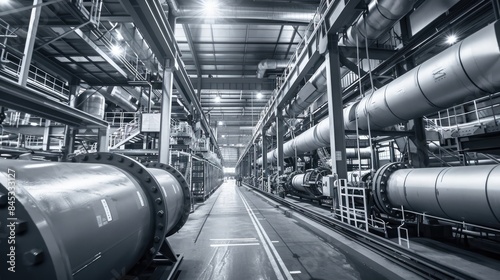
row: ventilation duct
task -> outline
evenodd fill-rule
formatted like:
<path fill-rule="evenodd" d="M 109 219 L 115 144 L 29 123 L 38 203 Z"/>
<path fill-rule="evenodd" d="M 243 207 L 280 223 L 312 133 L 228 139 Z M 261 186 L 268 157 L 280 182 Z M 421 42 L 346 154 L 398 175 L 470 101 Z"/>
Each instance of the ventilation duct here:
<path fill-rule="evenodd" d="M 269 68 L 270 70 L 281 69 L 286 68 L 289 62 L 289 60 L 282 60 L 267 59 L 260 61 L 257 67 L 258 68 L 257 73 L 257 78 L 263 78 L 265 74 L 265 73 Z"/>

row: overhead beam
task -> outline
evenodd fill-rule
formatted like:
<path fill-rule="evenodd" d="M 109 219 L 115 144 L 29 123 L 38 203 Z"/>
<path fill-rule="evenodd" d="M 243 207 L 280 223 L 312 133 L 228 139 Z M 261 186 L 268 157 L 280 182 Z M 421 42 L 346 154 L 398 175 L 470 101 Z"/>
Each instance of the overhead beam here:
<path fill-rule="evenodd" d="M 196 18 L 182 17 L 177 19 L 177 23 L 182 24 L 193 24 L 200 25 L 204 24 L 223 25 L 277 25 L 306 26 L 309 24 L 303 21 L 299 21 L 276 19 L 246 19 L 244 18 L 238 19 L 218 18 L 212 19 Z"/>
<path fill-rule="evenodd" d="M 201 87 L 203 91 L 203 89 L 230 90 L 265 90 L 272 91 L 275 87 L 275 83 L 274 79 L 243 78 L 238 77 L 236 78 L 202 78 L 201 83 Z M 191 79 L 192 83 L 196 88 L 198 85 L 198 79 Z"/>
<path fill-rule="evenodd" d="M 398 51 L 394 50 L 384 49 L 372 48 L 368 48 L 370 59 L 382 60 L 386 60 L 396 53 Z M 340 52 L 346 57 L 349 58 L 357 58 L 357 51 L 356 47 L 340 46 L 339 47 Z M 368 57 L 366 57 L 366 52 L 364 49 L 360 49 L 359 54 L 360 59 L 364 59 Z"/>
<path fill-rule="evenodd" d="M 183 28 L 187 41 L 188 44 L 192 54 L 194 64 L 196 68 L 198 77 L 201 77 L 202 73 L 202 71 L 200 65 L 199 58 L 194 45 L 191 31 L 188 24 L 182 24 Z"/>
<path fill-rule="evenodd" d="M 15 110 L 28 113 L 64 124 L 72 126 L 83 126 L 90 125 L 102 127 L 107 127 L 107 122 L 93 116 L 54 100 L 50 99 L 36 91 L 26 87 L 21 86 L 5 78 L 0 76 L 0 105 Z"/>
<path fill-rule="evenodd" d="M 94 50 L 121 75 L 126 78 L 128 78 L 128 74 L 114 61 L 111 57 L 98 46 L 86 35 L 79 29 L 75 29 L 74 32 L 76 34 L 84 41 Z"/>

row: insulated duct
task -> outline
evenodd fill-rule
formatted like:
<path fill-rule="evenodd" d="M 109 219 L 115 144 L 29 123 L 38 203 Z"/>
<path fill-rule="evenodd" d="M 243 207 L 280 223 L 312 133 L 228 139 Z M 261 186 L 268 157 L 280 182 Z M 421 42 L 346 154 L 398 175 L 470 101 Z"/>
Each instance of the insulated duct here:
<path fill-rule="evenodd" d="M 356 116 L 358 120 L 358 125 L 361 130 L 367 130 L 369 117 L 371 129 L 380 129 L 432 113 L 469 100 L 480 95 L 497 92 L 500 88 L 500 60 L 500 46 L 498 34 L 500 34 L 500 20 L 472 34 L 461 42 L 449 48 L 413 69 L 392 82 L 360 100 L 361 101 L 349 105 L 343 110 L 345 129 L 352 130 L 356 129 Z M 294 156 L 294 148 L 299 154 L 330 145 L 329 126 L 329 119 L 324 120 L 295 138 L 284 144 L 284 157 Z M 488 46 L 487 52 L 484 47 Z"/>
<path fill-rule="evenodd" d="M 404 207 L 404 209 L 439 217 L 500 229 L 500 165 L 493 165 L 458 167 L 436 168 L 408 169 L 401 163 L 390 163 L 379 169 L 374 176 L 373 184 L 374 200 L 378 209 L 389 215 L 395 215 L 398 211 L 392 209 Z"/>
<path fill-rule="evenodd" d="M 346 157 L 350 159 L 357 159 L 358 157 L 358 151 L 359 151 L 361 159 L 369 159 L 371 156 L 371 148 L 367 147 L 368 148 L 360 148 L 359 150 L 355 148 L 347 148 L 346 151 Z M 285 145 L 284 149 L 288 150 L 284 153 L 286 158 L 287 157 L 292 157 L 295 155 L 295 151 L 293 149 L 293 144 L 287 145 L 285 143 Z M 273 150 L 267 153 L 267 163 L 272 163 L 276 161 L 277 157 L 276 150 Z M 262 165 L 262 157 L 257 158 L 257 165 Z M 293 141 L 288 141 L 287 144 L 291 142 Z"/>
<path fill-rule="evenodd" d="M 165 237 L 178 231 L 187 220 L 190 209 L 189 187 L 180 173 L 168 165 L 158 164 L 144 165 L 127 157 L 109 153 L 83 154 L 76 158 L 74 163 L 25 161 L 21 160 L 0 160 L 0 219 L 8 223 L 1 226 L 11 233 L 0 235 L 0 249 L 4 252 L 11 253 L 11 246 L 15 246 L 15 260 L 15 273 L 8 272 L 5 264 L 0 274 L 1 279 L 30 279 L 53 279 L 58 280 L 75 279 L 115 279 L 119 273 L 135 274 L 149 265 L 156 254 L 168 252 Z M 7 245 L 8 237 L 15 233 L 15 244 Z M 11 197 L 15 197 L 15 205 L 10 203 Z"/>
<path fill-rule="evenodd" d="M 267 59 L 260 61 L 257 67 L 258 68 L 257 73 L 257 78 L 258 78 L 262 79 L 264 76 L 266 71 L 269 69 L 273 70 L 286 68 L 289 62 L 289 60 L 282 60 Z"/>
<path fill-rule="evenodd" d="M 356 38 L 358 38 L 358 45 L 363 46 L 367 38 L 370 41 L 375 40 L 383 34 L 386 30 L 392 26 L 412 9 L 415 2 L 415 0 L 407 0 L 403 1 L 399 0 L 374 0 L 369 3 L 366 15 L 360 17 L 356 23 L 347 29 L 346 35 L 341 42 L 342 43 L 347 46 L 356 46 Z"/>
<path fill-rule="evenodd" d="M 313 5 L 292 3 L 285 5 L 279 2 L 267 2 L 263 3 L 255 2 L 246 2 L 238 5 L 218 5 L 216 19 L 241 19 L 264 20 L 282 21 L 289 22 L 300 22 L 306 24 L 311 21 L 316 11 L 317 6 Z M 177 18 L 204 18 L 208 17 L 203 12 L 203 7 L 200 5 L 195 6 L 179 5 L 176 0 L 166 0 L 172 14 Z"/>
<path fill-rule="evenodd" d="M 500 21 L 489 25 L 406 73 L 389 84 L 381 88 L 345 109 L 344 112 L 346 129 L 354 129 L 356 115 L 358 119 L 359 128 L 364 130 L 368 128 L 368 117 L 372 129 L 380 129 L 435 112 L 489 93 L 496 93 L 500 88 L 500 78 L 497 74 L 500 70 L 500 50 L 499 43 Z"/>
<path fill-rule="evenodd" d="M 370 2 L 366 16 L 362 17 L 352 26 L 346 32 L 347 36 L 339 40 L 339 43 L 348 46 L 356 46 L 356 34 L 358 34 L 359 45 L 363 46 L 366 37 L 370 40 L 374 40 L 381 36 L 384 32 L 410 11 L 414 7 L 415 0 L 402 1 L 398 0 L 374 0 Z M 288 105 L 285 112 L 289 116 L 297 116 L 307 108 L 317 99 L 324 94 L 327 90 L 326 65 L 322 65 L 301 89 L 292 103 Z M 341 77 L 350 71 L 342 66 L 341 71 Z M 270 129 L 268 135 L 275 136 Z"/>

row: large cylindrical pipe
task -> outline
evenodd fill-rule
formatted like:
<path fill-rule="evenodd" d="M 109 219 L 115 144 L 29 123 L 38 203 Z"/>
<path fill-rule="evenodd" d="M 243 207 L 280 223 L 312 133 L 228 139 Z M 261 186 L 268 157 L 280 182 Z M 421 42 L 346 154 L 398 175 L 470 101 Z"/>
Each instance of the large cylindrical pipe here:
<path fill-rule="evenodd" d="M 413 69 L 387 85 L 368 95 L 356 103 L 348 105 L 344 110 L 344 125 L 346 129 L 356 129 L 356 118 L 358 118 L 358 128 L 364 130 L 368 129 L 368 118 L 370 122 L 370 129 L 380 129 L 432 113 L 466 101 L 480 94 L 494 93 L 500 90 L 500 75 L 496 75 L 500 70 L 500 48 L 499 44 L 500 20 L 476 32 L 459 43 L 451 47 Z M 327 118 L 295 138 L 293 144 L 284 143 L 299 150 L 309 149 L 309 151 L 330 145 L 328 120 Z M 322 139 L 310 139 L 322 135 Z M 488 51 L 485 51 L 484 46 L 488 46 Z M 285 154 L 285 156 L 293 156 L 293 154 Z"/>
<path fill-rule="evenodd" d="M 351 117 L 344 120 L 346 128 L 355 129 L 355 116 L 357 116 L 360 129 L 368 129 L 368 117 L 372 129 L 381 129 L 402 122 L 435 112 L 489 93 L 494 93 L 500 90 L 500 78 L 497 74 L 500 70 L 500 48 L 499 44 L 500 22 L 498 21 L 489 25 L 425 62 L 383 87 L 362 99 L 359 103 L 355 104 L 347 109 L 351 112 L 346 114 Z M 355 109 L 355 114 L 351 111 Z"/>
<path fill-rule="evenodd" d="M 400 163 L 391 163 L 380 168 L 374 176 L 373 187 L 375 201 L 379 209 L 390 215 L 396 214 L 393 208 L 398 208 L 402 206 L 406 209 L 448 219 L 496 228 L 500 228 L 500 165 L 494 165 L 436 168 L 406 169 Z"/>
<path fill-rule="evenodd" d="M 360 17 L 358 21 L 346 31 L 346 36 L 342 41 L 343 45 L 356 46 L 356 38 L 359 45 L 363 45 L 367 39 L 369 40 L 374 40 L 381 36 L 388 28 L 392 26 L 412 9 L 415 1 L 413 0 L 402 1 L 398 0 L 374 0 L 369 3 L 366 15 Z"/>
<path fill-rule="evenodd" d="M 45 279 L 111 279 L 116 277 L 116 273 L 133 272 L 139 271 L 149 264 L 164 242 L 166 235 L 172 234 L 184 224 L 189 214 L 189 188 L 181 175 L 172 168 L 164 165 L 153 165 L 147 167 L 127 157 L 108 153 L 100 153 L 79 156 L 76 160 L 81 163 L 41 162 L 14 160 L 0 160 L 0 205 L 2 222 L 7 220 L 7 226 L 13 224 L 12 231 L 8 228 L 9 234 L 0 236 L 2 251 L 9 252 L 14 245 L 16 272 L 8 279 L 38 279 L 42 274 Z M 15 236 L 15 244 L 8 242 L 10 236 Z M 0 274 L 9 273 L 5 268 Z"/>

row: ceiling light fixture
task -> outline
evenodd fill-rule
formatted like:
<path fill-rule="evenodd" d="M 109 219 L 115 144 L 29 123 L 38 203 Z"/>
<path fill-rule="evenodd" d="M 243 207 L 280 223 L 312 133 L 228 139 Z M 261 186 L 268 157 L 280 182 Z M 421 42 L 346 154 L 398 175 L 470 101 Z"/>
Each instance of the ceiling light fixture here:
<path fill-rule="evenodd" d="M 258 98 L 256 99 L 262 99 L 263 98 L 263 94 L 260 92 L 258 92 L 256 97 Z"/>
<path fill-rule="evenodd" d="M 11 0 L 0 0 L 0 5 L 8 4 L 10 1 Z"/>
<path fill-rule="evenodd" d="M 214 101 L 217 103 L 220 103 L 221 102 L 221 98 L 220 94 L 217 94 L 215 97 Z"/>
<path fill-rule="evenodd" d="M 446 43 L 449 43 L 447 44 L 452 45 L 457 42 L 458 39 L 456 35 L 454 34 L 450 34 L 452 35 L 448 35 L 446 39 Z"/>
<path fill-rule="evenodd" d="M 220 126 L 224 124 L 223 121 L 219 121 L 218 124 L 219 126 L 220 124 Z"/>
<path fill-rule="evenodd" d="M 219 9 L 219 4 L 217 0 L 204 0 L 203 3 L 203 11 L 205 16 L 208 17 L 216 17 L 217 14 Z"/>
<path fill-rule="evenodd" d="M 118 45 L 113 45 L 111 48 L 111 53 L 115 56 L 119 56 L 123 54 L 123 49 Z"/>

